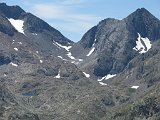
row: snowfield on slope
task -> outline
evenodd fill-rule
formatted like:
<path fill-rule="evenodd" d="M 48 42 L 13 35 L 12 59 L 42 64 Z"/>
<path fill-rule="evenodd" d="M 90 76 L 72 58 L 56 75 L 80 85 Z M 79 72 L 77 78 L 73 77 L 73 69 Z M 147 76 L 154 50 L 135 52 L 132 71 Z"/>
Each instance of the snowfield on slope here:
<path fill-rule="evenodd" d="M 22 20 L 15 20 L 11 18 L 7 20 L 11 21 L 10 22 L 14 27 L 17 31 L 23 34 L 24 34 L 23 25 L 24 21 Z"/>
<path fill-rule="evenodd" d="M 141 36 L 138 32 L 138 37 L 136 43 L 136 45 L 133 49 L 139 52 L 140 54 L 145 53 L 150 49 L 151 49 L 152 45 L 150 40 L 146 37 L 146 38 L 141 37 Z"/>

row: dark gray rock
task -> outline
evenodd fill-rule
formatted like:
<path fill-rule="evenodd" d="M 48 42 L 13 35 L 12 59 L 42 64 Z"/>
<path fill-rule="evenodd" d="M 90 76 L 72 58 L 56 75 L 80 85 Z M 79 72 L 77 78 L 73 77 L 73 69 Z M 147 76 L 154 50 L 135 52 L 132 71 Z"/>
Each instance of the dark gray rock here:
<path fill-rule="evenodd" d="M 19 19 L 21 15 L 25 13 L 25 11 L 21 8 L 18 6 L 9 6 L 5 4 L 7 3 L 0 3 L 0 11 L 8 18 Z"/>
<path fill-rule="evenodd" d="M 137 33 L 141 33 L 142 37 L 147 37 L 153 42 L 160 38 L 160 21 L 145 9 L 141 8 L 142 9 L 138 9 L 127 17 L 121 20 L 118 20 L 110 18 L 103 20 L 96 26 L 92 28 L 82 37 L 81 41 L 76 44 L 74 50 L 75 50 L 76 46 L 79 47 L 80 45 L 85 49 L 86 49 L 88 53 L 88 49 L 91 50 L 94 44 L 95 50 L 90 57 L 89 61 L 93 61 L 97 60 L 97 62 L 92 62 L 95 64 L 93 65 L 87 65 L 88 58 L 80 67 L 82 68 L 89 69 L 89 73 L 90 72 L 96 76 L 104 76 L 108 74 L 116 74 L 122 72 L 124 69 L 132 59 L 138 55 L 138 54 L 139 53 L 132 49 L 136 46 L 136 41 L 138 37 Z M 82 53 L 78 53 L 85 58 L 87 54 L 85 50 L 83 50 Z M 96 39 L 96 42 L 93 41 Z"/>

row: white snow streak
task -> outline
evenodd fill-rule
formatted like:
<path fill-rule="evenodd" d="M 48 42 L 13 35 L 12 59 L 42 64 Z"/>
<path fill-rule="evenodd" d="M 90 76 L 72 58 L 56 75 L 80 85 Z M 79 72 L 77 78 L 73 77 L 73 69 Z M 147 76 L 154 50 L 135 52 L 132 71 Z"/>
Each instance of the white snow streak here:
<path fill-rule="evenodd" d="M 100 82 L 98 83 L 102 85 L 108 85 L 106 83 Z"/>
<path fill-rule="evenodd" d="M 108 74 L 105 79 L 106 80 L 116 76 L 116 74 L 110 75 L 112 74 Z"/>
<path fill-rule="evenodd" d="M 138 37 L 136 42 L 136 46 L 133 48 L 134 50 L 139 51 L 140 54 L 145 53 L 150 49 L 151 49 L 151 47 L 152 45 L 150 40 L 146 37 L 147 38 L 142 38 L 140 34 L 138 32 Z"/>
<path fill-rule="evenodd" d="M 53 42 L 54 45 L 60 49 L 61 49 L 57 44 Z"/>
<path fill-rule="evenodd" d="M 20 20 L 15 20 L 11 18 L 9 19 L 8 19 L 13 26 L 14 26 L 17 31 L 24 34 L 23 25 L 24 21 Z"/>
<path fill-rule="evenodd" d="M 78 63 L 83 61 L 83 59 L 77 59 L 73 56 L 72 55 L 72 54 L 69 50 L 73 47 L 71 46 L 64 46 L 54 41 L 53 40 L 53 44 L 56 45 L 60 50 L 62 48 L 66 50 L 67 52 L 67 54 L 66 54 L 68 57 L 69 58 L 72 60 L 75 60 L 70 62 L 72 63 L 77 64 L 78 64 Z M 68 61 L 68 60 L 62 58 L 64 57 L 61 56 L 57 56 L 63 60 Z M 68 44 L 70 44 L 69 42 Z M 77 62 L 78 61 L 80 62 Z"/>
<path fill-rule="evenodd" d="M 88 79 L 90 76 L 90 75 L 84 72 L 83 73 Z"/>
<path fill-rule="evenodd" d="M 18 65 L 12 62 L 10 64 L 13 66 L 18 67 Z"/>
<path fill-rule="evenodd" d="M 116 74 L 110 75 L 112 74 L 109 74 L 105 76 L 100 79 L 96 80 L 99 81 L 101 81 L 106 80 L 112 78 L 116 76 Z"/>
<path fill-rule="evenodd" d="M 65 49 L 68 53 L 66 54 L 70 59 L 75 60 L 74 56 L 73 58 L 71 51 L 70 53 L 69 50 L 70 48 L 71 50 L 72 46 L 64 46 L 56 42 L 56 44 L 60 47 Z"/>
<path fill-rule="evenodd" d="M 71 50 L 72 46 L 64 46 L 56 42 L 56 43 L 59 47 L 63 48 L 67 51 L 69 51 L 70 48 Z"/>
<path fill-rule="evenodd" d="M 59 58 L 65 61 L 69 61 L 66 59 L 65 59 L 61 56 L 56 56 Z"/>
<path fill-rule="evenodd" d="M 58 57 L 62 59 L 64 58 L 61 56 L 56 56 Z"/>
<path fill-rule="evenodd" d="M 130 88 L 137 89 L 140 87 L 138 86 L 133 86 Z"/>
<path fill-rule="evenodd" d="M 86 56 L 89 56 L 94 52 L 95 48 L 94 46 Z"/>
<path fill-rule="evenodd" d="M 74 60 L 76 59 L 72 56 L 71 52 L 68 52 L 67 55 L 70 59 Z"/>

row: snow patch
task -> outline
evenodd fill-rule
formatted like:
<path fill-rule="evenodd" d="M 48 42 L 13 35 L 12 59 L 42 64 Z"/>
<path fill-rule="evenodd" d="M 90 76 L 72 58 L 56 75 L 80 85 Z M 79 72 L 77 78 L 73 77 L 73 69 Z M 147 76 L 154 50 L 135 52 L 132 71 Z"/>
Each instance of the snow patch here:
<path fill-rule="evenodd" d="M 22 45 L 22 42 L 18 42 L 18 44 Z"/>
<path fill-rule="evenodd" d="M 36 51 L 37 55 L 39 52 L 40 51 Z"/>
<path fill-rule="evenodd" d="M 63 59 L 62 56 L 56 56 L 58 57 L 62 59 Z"/>
<path fill-rule="evenodd" d="M 32 33 L 33 35 L 37 35 L 37 33 Z"/>
<path fill-rule="evenodd" d="M 139 52 L 140 54 L 145 53 L 150 49 L 151 49 L 152 45 L 150 40 L 146 37 L 147 38 L 142 38 L 140 34 L 138 32 L 138 37 L 136 43 L 136 45 L 133 49 Z"/>
<path fill-rule="evenodd" d="M 65 59 L 61 56 L 56 56 L 59 58 L 65 61 L 69 61 L 66 59 Z"/>
<path fill-rule="evenodd" d="M 71 52 L 68 52 L 67 55 L 70 59 L 74 60 L 76 59 L 72 56 Z"/>
<path fill-rule="evenodd" d="M 73 47 L 71 46 L 64 46 L 54 41 L 53 40 L 53 44 L 56 45 L 60 50 L 62 48 L 66 50 L 67 52 L 66 56 L 67 55 L 71 60 L 75 60 L 70 62 L 76 64 L 78 64 L 80 64 L 78 63 L 83 61 L 83 59 L 77 59 L 73 56 L 72 55 L 72 54 L 69 50 Z M 61 56 L 57 56 L 63 60 L 68 61 L 68 60 L 62 58 L 64 57 Z M 70 44 L 69 42 L 68 44 Z M 80 62 L 77 62 L 78 61 Z"/>
<path fill-rule="evenodd" d="M 106 83 L 100 82 L 98 83 L 102 85 L 108 85 Z"/>
<path fill-rule="evenodd" d="M 82 73 L 86 76 L 85 77 L 89 78 L 90 76 L 90 75 L 84 72 Z"/>
<path fill-rule="evenodd" d="M 53 77 L 55 78 L 59 78 L 57 79 L 61 78 L 60 73 L 60 71 L 59 71 L 57 76 Z"/>
<path fill-rule="evenodd" d="M 16 43 L 15 42 L 15 40 L 13 40 L 12 44 Z"/>
<path fill-rule="evenodd" d="M 95 39 L 93 44 L 92 47 L 94 47 L 97 40 Z"/>
<path fill-rule="evenodd" d="M 116 74 L 111 74 L 113 75 L 109 74 L 108 74 L 105 79 L 106 80 L 112 78 L 116 76 Z"/>
<path fill-rule="evenodd" d="M 5 77 L 8 75 L 4 74 L 4 78 Z"/>
<path fill-rule="evenodd" d="M 18 51 L 18 48 L 14 48 L 15 51 Z"/>
<path fill-rule="evenodd" d="M 100 79 L 96 80 L 99 81 L 107 80 L 116 76 L 116 74 L 109 74 L 105 76 Z"/>
<path fill-rule="evenodd" d="M 137 89 L 140 87 L 138 86 L 133 86 L 130 88 Z"/>
<path fill-rule="evenodd" d="M 18 67 L 18 65 L 12 62 L 10 64 L 13 66 Z"/>
<path fill-rule="evenodd" d="M 63 48 L 67 51 L 69 51 L 70 48 L 71 50 L 72 46 L 64 46 L 56 42 L 56 43 L 59 47 Z"/>
<path fill-rule="evenodd" d="M 102 81 L 107 77 L 106 76 L 102 77 L 103 78 L 96 80 L 98 81 Z"/>
<path fill-rule="evenodd" d="M 43 60 L 40 60 L 40 63 L 43 63 Z"/>
<path fill-rule="evenodd" d="M 95 48 L 94 46 L 86 56 L 89 56 L 94 52 Z"/>
<path fill-rule="evenodd" d="M 9 19 L 8 19 L 13 26 L 14 26 L 17 31 L 23 34 L 24 34 L 23 25 L 24 21 L 22 20 L 15 20 L 11 18 Z"/>
<path fill-rule="evenodd" d="M 78 59 L 78 61 L 82 62 L 84 60 L 82 59 Z"/>

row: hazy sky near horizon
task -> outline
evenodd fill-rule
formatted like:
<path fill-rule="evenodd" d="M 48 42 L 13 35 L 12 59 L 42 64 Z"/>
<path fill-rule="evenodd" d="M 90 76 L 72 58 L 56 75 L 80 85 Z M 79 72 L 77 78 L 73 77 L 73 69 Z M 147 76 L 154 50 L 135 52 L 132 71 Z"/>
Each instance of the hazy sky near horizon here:
<path fill-rule="evenodd" d="M 135 11 L 136 9 L 144 7 L 145 8 L 158 18 L 160 19 L 160 0 L 0 0 L 0 2 L 4 2 L 8 5 L 18 5 L 22 7 L 26 12 L 30 12 L 44 20 L 52 26 L 58 30 L 65 36 L 73 41 L 79 41 L 84 33 L 92 27 L 98 24 L 98 22 L 106 18 L 111 18 L 122 19 L 127 16 L 131 13 Z"/>

